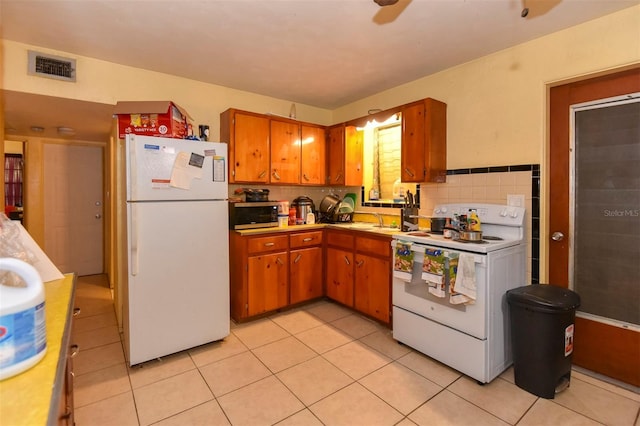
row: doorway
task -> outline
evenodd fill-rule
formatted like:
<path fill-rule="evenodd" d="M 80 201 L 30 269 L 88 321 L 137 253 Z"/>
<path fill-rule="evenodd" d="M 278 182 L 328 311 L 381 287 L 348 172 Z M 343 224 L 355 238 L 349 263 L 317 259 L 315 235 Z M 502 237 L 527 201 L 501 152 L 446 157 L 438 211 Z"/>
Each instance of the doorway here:
<path fill-rule="evenodd" d="M 572 288 L 581 295 L 582 304 L 577 313 L 573 362 L 579 366 L 635 386 L 640 386 L 640 321 L 637 317 L 640 307 L 639 253 L 638 212 L 640 208 L 640 152 L 638 103 L 629 100 L 629 95 L 640 92 L 640 68 L 554 87 L 550 92 L 550 126 L 549 169 L 550 173 L 549 226 L 549 283 Z"/>
<path fill-rule="evenodd" d="M 43 150 L 44 212 L 44 250 L 55 265 L 64 273 L 73 272 L 80 276 L 104 273 L 103 260 L 104 223 L 103 218 L 103 148 L 98 146 L 46 143 Z"/>

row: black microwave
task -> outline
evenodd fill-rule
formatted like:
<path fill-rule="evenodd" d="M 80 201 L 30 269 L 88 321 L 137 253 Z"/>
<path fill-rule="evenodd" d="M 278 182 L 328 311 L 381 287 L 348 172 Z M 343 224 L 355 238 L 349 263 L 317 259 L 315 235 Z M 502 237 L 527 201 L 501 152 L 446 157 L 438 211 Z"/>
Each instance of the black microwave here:
<path fill-rule="evenodd" d="M 229 221 L 230 229 L 240 230 L 257 228 L 278 227 L 278 202 L 267 202 L 229 202 Z"/>

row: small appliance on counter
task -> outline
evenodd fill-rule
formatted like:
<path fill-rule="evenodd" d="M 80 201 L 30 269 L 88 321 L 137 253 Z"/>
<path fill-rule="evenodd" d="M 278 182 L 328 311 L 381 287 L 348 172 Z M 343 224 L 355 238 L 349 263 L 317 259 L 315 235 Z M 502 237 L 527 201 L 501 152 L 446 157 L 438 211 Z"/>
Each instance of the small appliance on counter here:
<path fill-rule="evenodd" d="M 296 211 L 296 224 L 306 224 L 311 218 L 315 211 L 315 205 L 313 201 L 310 197 L 306 196 L 300 196 L 293 200 L 291 205 Z"/>
<path fill-rule="evenodd" d="M 260 202 L 257 201 L 253 202 L 229 202 L 229 228 L 233 230 L 251 229 L 258 228 L 279 227 L 279 222 L 278 216 L 279 214 L 280 202 L 273 201 L 266 201 Z"/>
<path fill-rule="evenodd" d="M 318 222 L 323 223 L 349 223 L 353 221 L 354 205 L 352 198 L 348 197 L 341 199 L 335 194 L 332 194 L 325 196 L 320 205 L 320 209 L 318 213 Z"/>

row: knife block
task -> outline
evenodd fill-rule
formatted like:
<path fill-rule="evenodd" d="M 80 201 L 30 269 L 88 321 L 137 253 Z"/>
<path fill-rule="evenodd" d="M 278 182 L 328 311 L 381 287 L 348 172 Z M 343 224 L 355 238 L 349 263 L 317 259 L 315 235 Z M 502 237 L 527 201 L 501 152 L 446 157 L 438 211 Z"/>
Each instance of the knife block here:
<path fill-rule="evenodd" d="M 402 223 L 401 229 L 403 232 L 414 231 L 418 231 L 418 218 L 419 220 L 418 214 L 419 210 L 416 206 L 415 208 L 405 208 L 401 209 L 401 213 Z"/>

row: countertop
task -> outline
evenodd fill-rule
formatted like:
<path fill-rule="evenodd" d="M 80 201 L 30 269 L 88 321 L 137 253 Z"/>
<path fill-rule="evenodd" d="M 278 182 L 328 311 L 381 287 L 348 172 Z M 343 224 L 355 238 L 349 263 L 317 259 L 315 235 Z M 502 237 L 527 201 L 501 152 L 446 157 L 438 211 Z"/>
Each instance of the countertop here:
<path fill-rule="evenodd" d="M 400 228 L 380 227 L 374 223 L 370 222 L 354 222 L 352 223 L 322 224 L 300 225 L 293 225 L 284 227 L 259 228 L 255 229 L 235 230 L 234 232 L 244 236 L 249 236 L 261 234 L 269 234 L 289 232 L 300 232 L 325 229 L 326 228 L 366 232 L 381 235 L 388 235 L 390 236 L 401 233 Z"/>
<path fill-rule="evenodd" d="M 27 426 L 51 424 L 58 424 L 57 416 L 60 396 L 64 389 L 66 358 L 69 345 L 75 288 L 75 274 L 66 274 L 63 279 L 51 281 L 44 283 L 45 291 L 45 303 L 47 351 L 42 360 L 28 370 L 0 382 L 0 424 L 14 426 L 23 425 Z"/>

